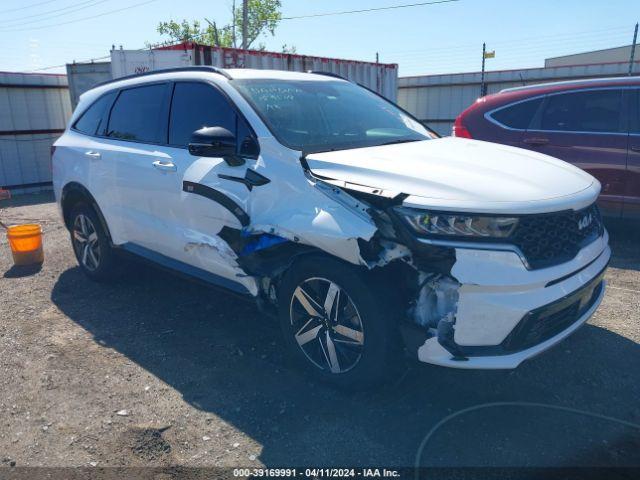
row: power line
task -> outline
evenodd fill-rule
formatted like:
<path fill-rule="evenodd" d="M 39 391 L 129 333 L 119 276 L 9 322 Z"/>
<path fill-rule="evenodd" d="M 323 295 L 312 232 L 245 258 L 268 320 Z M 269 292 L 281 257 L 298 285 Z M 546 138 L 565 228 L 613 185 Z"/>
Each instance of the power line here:
<path fill-rule="evenodd" d="M 105 3 L 110 0 L 88 0 L 83 2 L 59 9 L 52 10 L 38 14 L 30 15 L 9 20 L 9 23 L 13 23 L 17 20 L 24 19 L 30 19 L 29 21 L 16 23 L 11 25 L 0 25 L 0 28 L 14 28 L 29 24 L 46 21 L 55 18 L 77 12 L 100 4 Z M 32 19 L 38 16 L 46 16 L 45 18 L 37 19 Z M 48 15 L 52 13 L 55 15 Z M 57 13 L 62 12 L 64 13 Z"/>
<path fill-rule="evenodd" d="M 297 16 L 293 16 L 276 18 L 271 18 L 263 20 L 263 23 L 267 23 L 273 21 L 290 20 L 311 18 L 362 13 L 396 9 L 433 5 L 456 2 L 461 0 L 436 0 L 434 1 L 422 2 L 407 4 L 393 5 L 385 7 L 381 7 L 355 10 L 346 11 L 330 12 Z M 192 36 L 192 40 L 198 39 L 209 34 L 206 32 L 202 32 Z M 178 41 L 173 43 L 182 43 Z"/>
<path fill-rule="evenodd" d="M 29 71 L 32 72 L 36 72 L 46 70 L 50 70 L 52 69 L 66 67 L 67 64 L 63 64 L 59 65 L 49 66 Z M 74 62 L 75 63 L 92 63 L 99 60 L 103 60 L 111 57 L 109 56 L 111 55 L 107 55 L 103 56 L 89 59 L 84 61 Z"/>
<path fill-rule="evenodd" d="M 23 10 L 34 7 L 51 3 L 58 0 L 47 0 L 42 2 L 41 2 L 21 7 L 13 8 L 0 11 L 0 13 L 6 13 Z"/>
<path fill-rule="evenodd" d="M 94 15 L 55 24 L 46 25 L 33 27 L 29 27 L 24 29 L 19 29 L 3 30 L 3 32 L 16 32 L 42 29 L 56 27 L 76 23 L 82 21 L 88 20 L 101 17 L 115 13 L 135 8 L 141 6 L 156 2 L 157 0 L 148 0 L 146 1 L 127 6 L 122 8 L 109 11 Z"/>
<path fill-rule="evenodd" d="M 394 5 L 390 6 L 355 10 L 334 12 L 330 12 L 297 16 L 285 17 L 281 17 L 280 20 L 286 20 L 311 18 L 331 16 L 361 13 L 380 11 L 387 10 L 422 6 L 439 4 L 456 2 L 460 0 L 435 0 L 437 1 L 421 2 L 408 4 Z"/>

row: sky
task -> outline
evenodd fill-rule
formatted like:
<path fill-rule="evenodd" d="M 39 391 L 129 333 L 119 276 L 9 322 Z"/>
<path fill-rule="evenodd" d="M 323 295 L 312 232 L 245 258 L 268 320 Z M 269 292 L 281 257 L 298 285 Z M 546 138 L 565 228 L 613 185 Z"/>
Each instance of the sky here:
<path fill-rule="evenodd" d="M 488 50 L 496 50 L 495 58 L 487 60 L 487 70 L 542 67 L 545 58 L 631 44 L 635 23 L 640 20 L 640 2 L 635 0 L 459 0 L 445 3 L 349 14 L 282 20 L 273 37 L 265 36 L 259 40 L 270 50 L 280 51 L 283 45 L 293 46 L 302 54 L 374 61 L 377 52 L 382 63 L 398 63 L 400 76 L 441 73 L 454 73 L 481 70 L 482 43 L 486 42 Z M 64 72 L 63 64 L 107 56 L 112 44 L 127 49 L 143 48 L 145 43 L 165 40 L 156 31 L 158 22 L 171 19 L 209 19 L 223 25 L 231 19 L 231 0 L 1 0 L 0 6 L 0 71 L 25 71 Z M 282 17 L 290 17 L 420 3 L 420 0 L 282 0 Z"/>

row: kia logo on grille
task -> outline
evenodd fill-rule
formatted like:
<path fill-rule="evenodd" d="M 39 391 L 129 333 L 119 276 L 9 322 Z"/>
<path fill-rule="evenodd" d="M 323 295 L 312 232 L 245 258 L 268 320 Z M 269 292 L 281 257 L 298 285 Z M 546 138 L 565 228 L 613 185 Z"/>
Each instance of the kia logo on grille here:
<path fill-rule="evenodd" d="M 578 230 L 582 230 L 586 228 L 592 223 L 593 219 L 592 214 L 588 214 L 584 216 L 578 221 Z"/>

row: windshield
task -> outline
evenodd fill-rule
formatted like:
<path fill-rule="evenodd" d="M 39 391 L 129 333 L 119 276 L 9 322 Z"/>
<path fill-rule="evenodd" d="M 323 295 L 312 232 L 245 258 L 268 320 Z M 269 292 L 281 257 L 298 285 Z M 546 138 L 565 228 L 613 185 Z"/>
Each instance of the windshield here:
<path fill-rule="evenodd" d="M 251 104 L 279 141 L 289 147 L 306 153 L 354 148 L 432 139 L 427 129 L 392 104 L 363 88 L 345 81 L 298 81 L 271 79 L 253 79 L 249 80 L 233 80 L 233 84 Z"/>

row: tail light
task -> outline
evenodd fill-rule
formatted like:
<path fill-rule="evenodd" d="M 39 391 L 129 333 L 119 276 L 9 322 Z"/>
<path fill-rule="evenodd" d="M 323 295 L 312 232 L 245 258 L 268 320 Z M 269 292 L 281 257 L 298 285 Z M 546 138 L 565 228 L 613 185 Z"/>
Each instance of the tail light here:
<path fill-rule="evenodd" d="M 472 137 L 470 133 L 467 128 L 463 125 L 462 120 L 462 115 L 459 115 L 455 120 L 452 130 L 452 135 L 456 137 L 467 138 L 471 139 Z"/>

